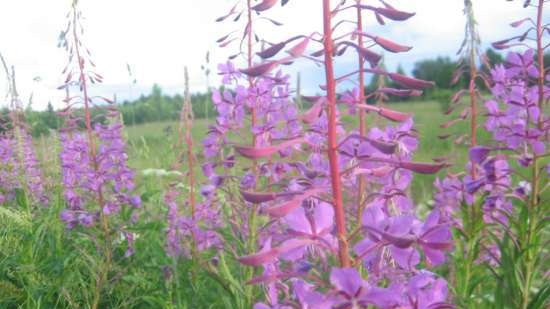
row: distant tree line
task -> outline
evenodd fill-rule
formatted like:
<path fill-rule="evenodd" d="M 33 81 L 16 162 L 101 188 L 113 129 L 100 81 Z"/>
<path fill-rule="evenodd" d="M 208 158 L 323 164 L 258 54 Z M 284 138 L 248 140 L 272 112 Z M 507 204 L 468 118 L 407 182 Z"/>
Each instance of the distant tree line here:
<path fill-rule="evenodd" d="M 160 121 L 175 120 L 179 118 L 181 106 L 183 100 L 182 96 L 178 94 L 170 96 L 163 93 L 160 85 L 154 85 L 149 95 L 143 95 L 135 100 L 118 103 L 125 125 L 134 125 Z M 434 81 L 437 87 L 427 90 L 419 100 L 433 100 L 439 102 L 444 109 L 453 93 L 453 92 L 468 85 L 469 80 L 462 78 L 456 85 L 451 85 L 452 76 L 457 64 L 456 60 L 452 60 L 448 57 L 439 57 L 432 59 L 426 59 L 415 63 L 413 68 L 412 75 L 417 78 Z M 59 129 L 61 121 L 50 102 L 45 111 L 35 111 L 29 108 L 25 112 L 25 117 L 33 135 L 47 134 L 52 130 Z M 195 118 L 212 118 L 216 116 L 210 93 L 194 93 L 192 97 L 192 105 Z M 503 61 L 503 56 L 489 48 L 486 52 L 489 63 L 493 66 Z M 9 111 L 3 108 L 0 112 L 0 132 L 9 126 Z M 374 77 L 365 91 L 373 91 L 381 81 L 379 77 Z M 388 79 L 382 81 L 386 87 L 400 87 Z M 418 98 L 391 98 L 391 102 L 397 102 L 407 100 L 418 100 Z M 550 64 L 550 54 L 546 54 L 545 62 Z M 403 67 L 398 66 L 397 73 L 404 73 Z M 484 89 L 484 85 L 480 85 L 480 89 Z"/>
<path fill-rule="evenodd" d="M 175 120 L 179 119 L 183 98 L 179 93 L 173 96 L 169 96 L 162 93 L 162 88 L 158 85 L 154 85 L 150 94 L 146 96 L 142 95 L 137 99 L 133 101 L 126 101 L 119 105 L 119 110 L 121 111 L 125 124 L 132 125 L 158 121 Z M 213 104 L 211 100 L 211 93 L 196 93 L 191 95 L 194 118 L 212 118 L 215 112 Z"/>
<path fill-rule="evenodd" d="M 149 95 L 142 95 L 138 99 L 131 101 L 125 101 L 119 104 L 118 108 L 126 125 L 134 125 L 152 122 L 172 120 L 179 119 L 183 97 L 178 94 L 172 96 L 164 94 L 159 85 L 154 85 Z M 54 109 L 51 103 L 49 102 L 45 111 L 36 111 L 29 108 L 25 109 L 25 120 L 34 136 L 45 135 L 49 134 L 50 130 L 61 128 L 62 120 Z M 194 116 L 197 118 L 213 117 L 215 113 L 213 104 L 211 100 L 211 93 L 197 93 L 192 95 L 192 100 Z M 5 108 L 0 110 L 0 133 L 10 127 L 9 109 Z M 104 120 L 99 113 L 92 110 L 92 114 L 95 121 L 103 122 Z"/>

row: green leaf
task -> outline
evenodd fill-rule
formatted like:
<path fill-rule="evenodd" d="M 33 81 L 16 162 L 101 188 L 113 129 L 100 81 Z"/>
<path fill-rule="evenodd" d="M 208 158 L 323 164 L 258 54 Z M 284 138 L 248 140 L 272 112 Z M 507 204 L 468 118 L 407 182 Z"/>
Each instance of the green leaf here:
<path fill-rule="evenodd" d="M 547 305 L 550 305 L 550 282 L 547 282 L 537 293 L 532 299 L 528 305 L 527 309 L 539 309 L 548 308 Z"/>
<path fill-rule="evenodd" d="M 28 201 L 27 196 L 24 190 L 22 189 L 17 188 L 16 190 L 15 188 L 16 197 L 16 201 L 17 205 L 23 209 L 28 209 L 29 205 L 28 206 Z"/>

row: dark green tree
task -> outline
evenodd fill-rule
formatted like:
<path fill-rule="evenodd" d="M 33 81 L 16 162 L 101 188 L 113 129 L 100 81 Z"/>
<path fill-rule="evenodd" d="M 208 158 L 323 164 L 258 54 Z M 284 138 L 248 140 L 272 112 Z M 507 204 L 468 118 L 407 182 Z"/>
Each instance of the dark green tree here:
<path fill-rule="evenodd" d="M 415 77 L 420 79 L 434 81 L 436 84 L 436 88 L 443 89 L 447 89 L 451 88 L 452 76 L 457 64 L 447 57 L 438 57 L 435 59 L 429 59 L 421 61 L 416 63 L 412 72 Z"/>

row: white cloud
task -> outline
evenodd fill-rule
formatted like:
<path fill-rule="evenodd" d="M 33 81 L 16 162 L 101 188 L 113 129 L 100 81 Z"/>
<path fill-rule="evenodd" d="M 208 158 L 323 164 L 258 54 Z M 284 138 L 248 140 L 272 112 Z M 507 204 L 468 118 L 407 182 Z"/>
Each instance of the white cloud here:
<path fill-rule="evenodd" d="M 85 18 L 86 41 L 92 52 L 99 70 L 105 77 L 105 85 L 94 90 L 96 94 L 111 96 L 113 90 L 122 98 L 128 97 L 130 93 L 134 96 L 150 88 L 153 83 L 158 83 L 170 92 L 177 92 L 183 87 L 183 67 L 188 64 L 192 80 L 191 86 L 196 92 L 205 89 L 205 79 L 200 69 L 206 52 L 210 50 L 212 54 L 212 69 L 231 52 L 216 47 L 215 40 L 232 29 L 231 25 L 214 23 L 214 19 L 227 11 L 235 1 L 221 0 L 80 0 Z M 70 7 L 70 0 L 1 0 L 0 5 L 0 50 L 10 63 L 16 67 L 20 92 L 25 100 L 33 91 L 35 108 L 44 108 L 49 100 L 56 106 L 62 106 L 60 98 L 64 95 L 55 89 L 61 80 L 60 73 L 66 60 L 64 52 L 56 47 L 58 35 L 65 25 L 65 15 Z M 440 54 L 452 56 L 463 38 L 462 0 L 396 0 L 391 2 L 402 9 L 417 12 L 416 16 L 405 23 L 394 23 L 387 27 L 376 26 L 371 16 L 367 16 L 367 29 L 404 44 L 413 45 L 414 49 L 409 54 L 387 55 L 390 68 L 402 63 L 408 68 L 414 61 Z M 267 39 L 274 42 L 299 33 L 307 33 L 321 29 L 320 2 L 311 0 L 290 0 L 288 7 L 275 9 L 268 15 L 286 24 L 282 27 L 273 27 L 266 24 L 257 26 Z M 483 41 L 488 42 L 503 38 L 514 33 L 507 25 L 514 20 L 534 13 L 531 9 L 522 9 L 520 1 L 510 2 L 502 0 L 478 0 L 474 2 Z M 303 63 L 297 67 L 305 76 L 319 80 L 322 72 L 311 65 Z M 133 87 L 126 70 L 126 62 L 134 69 L 138 84 Z M 3 72 L 0 76 L 0 92 L 6 84 Z M 352 63 L 356 57 L 351 54 L 343 62 Z M 316 89 L 312 81 L 305 85 L 311 89 Z M 42 82 L 33 82 L 35 76 L 41 76 Z M 212 75 L 212 84 L 217 79 L 214 71 Z"/>

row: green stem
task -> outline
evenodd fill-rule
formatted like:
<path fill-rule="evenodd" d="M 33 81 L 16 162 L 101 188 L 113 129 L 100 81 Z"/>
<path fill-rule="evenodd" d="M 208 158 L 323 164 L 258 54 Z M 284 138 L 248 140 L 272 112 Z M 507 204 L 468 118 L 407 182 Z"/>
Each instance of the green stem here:
<path fill-rule="evenodd" d="M 249 215 L 249 223 L 248 221 L 249 229 L 249 234 L 247 246 L 247 252 L 256 252 L 257 248 L 256 249 L 257 237 L 257 204 L 254 204 Z M 245 292 L 246 290 L 246 295 L 247 305 L 251 306 L 254 300 L 253 298 L 254 290 L 254 285 L 246 285 Z M 252 279 L 254 275 L 255 268 L 249 266 L 246 273 L 245 280 L 248 281 Z"/>
<path fill-rule="evenodd" d="M 536 213 L 538 213 L 540 188 L 539 189 L 540 180 L 539 159 L 538 155 L 534 155 L 533 162 L 531 186 L 532 188 L 527 218 L 528 218 L 526 235 L 523 250 L 526 250 L 525 255 L 525 260 L 524 269 L 525 269 L 523 286 L 522 309 L 528 308 L 533 275 L 533 263 L 535 259 L 536 250 L 533 250 L 533 229 L 536 225 Z M 537 50 L 537 61 L 539 72 L 537 83 L 539 97 L 538 106 L 542 112 L 544 105 L 544 88 L 545 78 L 544 49 L 542 39 L 544 34 L 543 17 L 543 8 L 545 0 L 539 0 L 537 10 L 536 36 Z M 536 119 L 539 128 L 542 128 L 542 114 Z"/>
<path fill-rule="evenodd" d="M 463 302 L 469 309 L 470 295 L 471 287 L 470 287 L 473 268 L 476 257 L 475 250 L 476 243 L 479 238 L 479 233 L 480 231 L 476 223 L 478 222 L 478 213 L 476 209 L 478 205 L 475 203 L 467 208 L 467 215 L 465 225 L 466 228 L 465 231 L 468 237 L 467 242 L 467 252 L 466 259 L 464 267 L 464 279 L 461 286 L 462 290 L 460 293 Z"/>

